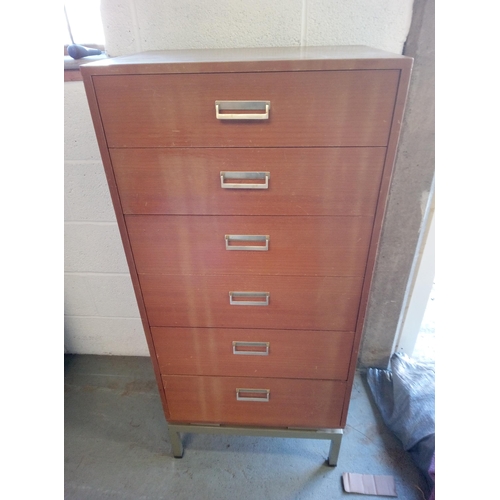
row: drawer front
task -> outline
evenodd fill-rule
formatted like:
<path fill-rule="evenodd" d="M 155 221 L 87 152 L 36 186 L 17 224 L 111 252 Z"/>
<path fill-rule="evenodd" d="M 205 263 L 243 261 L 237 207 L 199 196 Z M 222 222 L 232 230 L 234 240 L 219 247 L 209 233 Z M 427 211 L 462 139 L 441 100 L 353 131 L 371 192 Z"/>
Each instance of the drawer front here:
<path fill-rule="evenodd" d="M 385 148 L 302 148 L 298 149 L 282 148 L 190 148 L 169 148 L 165 149 L 110 149 L 114 172 L 124 213 L 131 214 L 271 215 L 374 215 L 386 150 Z M 264 180 L 245 181 L 253 184 L 254 188 L 241 189 L 236 185 L 244 181 L 225 179 L 223 188 L 221 182 L 221 172 L 237 172 L 241 175 L 269 173 L 267 187 L 263 189 Z"/>
<path fill-rule="evenodd" d="M 135 215 L 125 217 L 136 265 L 140 274 L 226 274 L 336 276 L 364 276 L 372 228 L 372 217 L 356 217 L 250 216 L 223 216 Z"/>
<path fill-rule="evenodd" d="M 249 276 L 149 275 L 141 274 L 139 277 L 150 326 L 216 327 L 225 328 L 263 328 L 355 331 L 363 279 L 358 277 L 306 277 L 284 276 Z M 252 292 L 252 297 L 240 297 L 233 293 L 233 301 L 240 302 L 234 305 L 230 305 L 230 292 Z M 269 302 L 266 306 L 266 300 L 260 293 L 269 293 Z M 242 302 L 249 302 L 257 305 L 242 305 Z"/>
<path fill-rule="evenodd" d="M 224 329 L 200 328 L 153 328 L 152 333 L 156 353 L 162 375 L 195 375 L 292 378 L 307 379 L 347 380 L 354 335 L 350 332 L 295 331 L 275 330 Z"/>
<path fill-rule="evenodd" d="M 127 75 L 93 76 L 93 80 L 108 146 L 112 148 L 161 147 L 235 147 L 372 146 L 387 146 L 400 70 L 364 70 L 360 71 L 289 72 L 254 73 Z M 216 117 L 216 101 L 270 101 L 269 118 L 256 120 L 223 120 Z"/>
<path fill-rule="evenodd" d="M 281 427 L 335 428 L 340 426 L 341 415 L 343 407 L 346 383 L 337 381 L 232 377 L 163 376 L 163 380 L 170 413 L 170 423 L 211 423 Z M 267 400 L 267 393 L 244 391 L 238 391 L 240 400 L 237 399 L 237 389 L 257 389 L 269 391 Z M 259 400 L 253 402 L 252 397 Z"/>

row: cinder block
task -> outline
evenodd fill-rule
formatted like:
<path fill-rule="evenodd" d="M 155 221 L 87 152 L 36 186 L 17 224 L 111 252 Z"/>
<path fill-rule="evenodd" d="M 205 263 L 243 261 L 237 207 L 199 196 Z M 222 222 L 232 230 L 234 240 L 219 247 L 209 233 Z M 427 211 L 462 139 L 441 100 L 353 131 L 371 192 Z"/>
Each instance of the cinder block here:
<path fill-rule="evenodd" d="M 98 313 L 96 304 L 88 285 L 87 280 L 85 275 L 71 274 L 65 274 L 64 279 L 64 315 L 71 315 L 94 316 L 98 315 Z"/>
<path fill-rule="evenodd" d="M 141 320 L 133 318 L 110 318 L 65 316 L 65 349 L 67 353 L 76 354 L 113 355 L 132 356 L 150 356 Z"/>
<path fill-rule="evenodd" d="M 65 160 L 100 160 L 100 155 L 94 129 L 92 124 L 90 112 L 83 84 L 84 83 L 80 81 L 64 83 L 64 152 Z"/>
<path fill-rule="evenodd" d="M 141 5 L 137 5 L 137 2 L 124 2 L 121 0 L 101 0 L 101 17 L 104 31 L 106 51 L 109 56 L 114 57 L 121 55 L 133 54 L 141 51 L 139 40 L 137 36 L 138 30 L 136 19 L 136 12 L 143 8 L 153 8 L 147 5 L 152 2 L 146 2 L 145 6 Z"/>
<path fill-rule="evenodd" d="M 101 221 L 116 222 L 116 218 L 114 213 L 110 194 L 102 164 L 101 162 L 65 162 L 64 194 L 65 221 Z"/>
<path fill-rule="evenodd" d="M 139 312 L 134 293 L 130 275 L 126 274 L 65 274 L 65 315 L 140 318 Z"/>
<path fill-rule="evenodd" d="M 413 0 L 307 0 L 306 44 L 315 46 L 326 45 L 366 45 L 401 54 L 409 31 L 412 14 Z"/>
<path fill-rule="evenodd" d="M 302 0 L 255 0 L 251 2 L 244 0 L 213 0 L 209 2 L 201 2 L 197 0 L 185 0 L 181 2 L 172 0 L 136 0 L 134 4 L 141 50 L 151 50 L 197 48 L 250 47 L 275 46 L 292 46 L 300 44 L 302 8 Z M 119 13 L 118 19 L 121 24 L 107 30 L 107 39 L 113 52 L 123 53 L 132 48 L 123 35 L 134 37 L 133 23 Z M 117 2 L 107 0 L 108 7 Z M 111 11 L 118 12 L 115 6 Z"/>
<path fill-rule="evenodd" d="M 123 275 L 96 274 L 86 276 L 88 287 L 97 307 L 97 312 L 99 316 L 112 316 L 136 318 L 140 318 L 140 315 L 135 296 L 131 279 L 129 274 Z"/>
<path fill-rule="evenodd" d="M 113 223 L 67 223 L 65 225 L 65 272 L 123 273 L 129 272 L 117 224 Z"/>

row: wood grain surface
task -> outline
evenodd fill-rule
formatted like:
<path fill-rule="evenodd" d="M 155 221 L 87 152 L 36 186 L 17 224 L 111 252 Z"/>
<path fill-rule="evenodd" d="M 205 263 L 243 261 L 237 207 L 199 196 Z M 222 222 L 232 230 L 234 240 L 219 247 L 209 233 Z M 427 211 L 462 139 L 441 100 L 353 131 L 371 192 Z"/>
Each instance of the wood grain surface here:
<path fill-rule="evenodd" d="M 335 428 L 339 426 L 342 409 L 344 404 L 345 382 L 334 381 L 266 378 L 176 376 L 163 376 L 165 391 L 171 414 L 171 422 L 184 423 L 211 423 L 286 427 L 290 426 L 314 428 Z M 236 401 L 236 388 L 259 389 L 266 389 L 270 390 L 268 402 L 258 401 Z"/>
<path fill-rule="evenodd" d="M 373 215 L 375 211 L 386 150 L 382 148 L 150 148 L 146 149 L 110 149 L 116 181 L 119 189 L 124 214 L 185 214 L 232 215 Z M 270 172 L 268 189 L 222 189 L 220 177 L 220 171 L 241 172 Z"/>
<path fill-rule="evenodd" d="M 368 217 L 245 216 L 181 216 L 177 215 L 139 216 L 125 216 L 137 270 L 141 274 L 174 274 L 233 275 L 238 274 L 261 275 L 349 276 L 363 276 L 371 237 L 373 219 Z M 249 235 L 269 237 L 267 250 L 227 250 L 225 235 L 242 236 Z M 240 245 L 258 249 L 264 248 L 265 242 L 255 241 L 234 241 L 230 239 L 228 249 Z"/>
<path fill-rule="evenodd" d="M 356 321 L 363 278 L 354 277 L 250 276 L 241 275 L 225 276 L 169 275 L 147 275 L 139 275 L 150 326 L 159 326 L 299 329 L 354 331 L 356 327 Z M 270 292 L 269 306 L 255 306 L 229 305 L 229 291 Z"/>
<path fill-rule="evenodd" d="M 187 74 L 100 76 L 93 77 L 108 146 L 114 148 L 157 147 L 241 147 L 372 146 L 387 146 L 399 75 L 399 70 L 363 71 L 292 72 L 288 73 Z M 269 120 L 217 120 L 215 113 L 215 100 L 266 100 L 272 102 Z"/>
<path fill-rule="evenodd" d="M 371 48 L 341 46 L 161 51 L 108 59 L 81 66 L 96 134 L 167 420 L 179 423 L 213 423 L 281 427 L 344 428 L 365 316 L 411 71 L 412 59 Z M 216 120 L 215 100 L 270 100 L 269 120 Z M 220 171 L 270 172 L 268 190 L 223 189 L 220 184 Z M 226 251 L 222 234 L 270 234 L 269 252 Z M 269 292 L 269 305 L 249 306 L 229 304 L 229 291 Z M 232 341 L 269 343 L 269 356 L 234 355 Z M 236 401 L 236 388 L 269 389 L 269 402 Z"/>
<path fill-rule="evenodd" d="M 176 328 L 154 327 L 152 333 L 157 357 L 162 375 L 193 375 L 290 378 L 340 380 L 347 380 L 354 332 L 279 330 L 192 328 Z M 267 349 L 260 345 L 255 347 L 236 344 L 237 355 L 233 353 L 233 342 L 255 342 L 268 344 Z M 260 355 L 243 353 L 259 351 Z"/>
<path fill-rule="evenodd" d="M 88 79 L 91 75 L 146 74 L 183 73 L 244 72 L 353 70 L 362 70 L 373 69 L 377 70 L 394 69 L 398 70 L 411 68 L 412 58 L 371 47 L 359 45 L 353 46 L 342 45 L 338 46 L 307 46 L 236 48 L 165 50 L 150 51 L 99 60 L 79 67 Z"/>

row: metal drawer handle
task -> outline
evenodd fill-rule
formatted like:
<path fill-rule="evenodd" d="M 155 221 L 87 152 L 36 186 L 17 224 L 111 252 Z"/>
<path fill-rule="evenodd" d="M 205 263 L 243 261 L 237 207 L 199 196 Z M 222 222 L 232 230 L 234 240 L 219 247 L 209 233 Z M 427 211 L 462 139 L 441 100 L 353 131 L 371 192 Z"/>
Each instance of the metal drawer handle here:
<path fill-rule="evenodd" d="M 270 389 L 258 389 L 240 388 L 236 388 L 236 397 L 237 401 L 250 401 L 265 402 L 269 402 L 270 394 Z M 243 393 L 254 394 L 262 394 L 262 397 L 257 396 L 244 396 Z"/>
<path fill-rule="evenodd" d="M 232 172 L 220 171 L 221 187 L 225 189 L 268 189 L 269 185 L 270 172 Z M 264 183 L 247 183 L 243 182 L 237 183 L 226 183 L 225 180 L 228 179 L 234 179 L 247 181 L 248 180 L 264 180 Z"/>
<path fill-rule="evenodd" d="M 270 101 L 225 101 L 215 100 L 216 118 L 222 120 L 264 120 L 269 119 Z M 219 113 L 223 110 L 241 110 L 245 111 L 256 110 L 263 110 L 265 113 Z"/>
<path fill-rule="evenodd" d="M 229 291 L 230 305 L 251 306 L 269 306 L 270 292 L 249 292 Z M 233 300 L 236 298 L 240 298 L 242 297 L 247 297 L 264 298 L 264 300 L 257 300 L 253 301 L 249 300 Z"/>
<path fill-rule="evenodd" d="M 269 235 L 225 235 L 226 246 L 226 250 L 249 251 L 268 251 L 269 247 Z M 246 246 L 242 245 L 233 245 L 229 244 L 233 241 L 248 241 L 264 242 L 264 245 L 250 245 Z"/>
<path fill-rule="evenodd" d="M 233 354 L 238 355 L 258 355 L 265 356 L 269 355 L 270 342 L 248 342 L 232 341 L 233 350 Z M 250 348 L 256 350 L 243 350 L 240 348 Z"/>

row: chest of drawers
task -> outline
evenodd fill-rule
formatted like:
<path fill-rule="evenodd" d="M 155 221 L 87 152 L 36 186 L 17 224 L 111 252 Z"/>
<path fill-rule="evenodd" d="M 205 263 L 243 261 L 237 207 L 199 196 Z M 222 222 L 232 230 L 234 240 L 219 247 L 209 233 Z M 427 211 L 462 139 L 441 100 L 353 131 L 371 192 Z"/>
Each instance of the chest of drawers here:
<path fill-rule="evenodd" d="M 91 63 L 81 69 L 106 174 L 171 436 L 174 456 L 183 456 L 178 432 L 223 432 L 330 439 L 329 464 L 335 464 L 346 419 L 367 302 L 409 80 L 412 59 L 364 47 L 289 48 L 152 52 Z"/>

